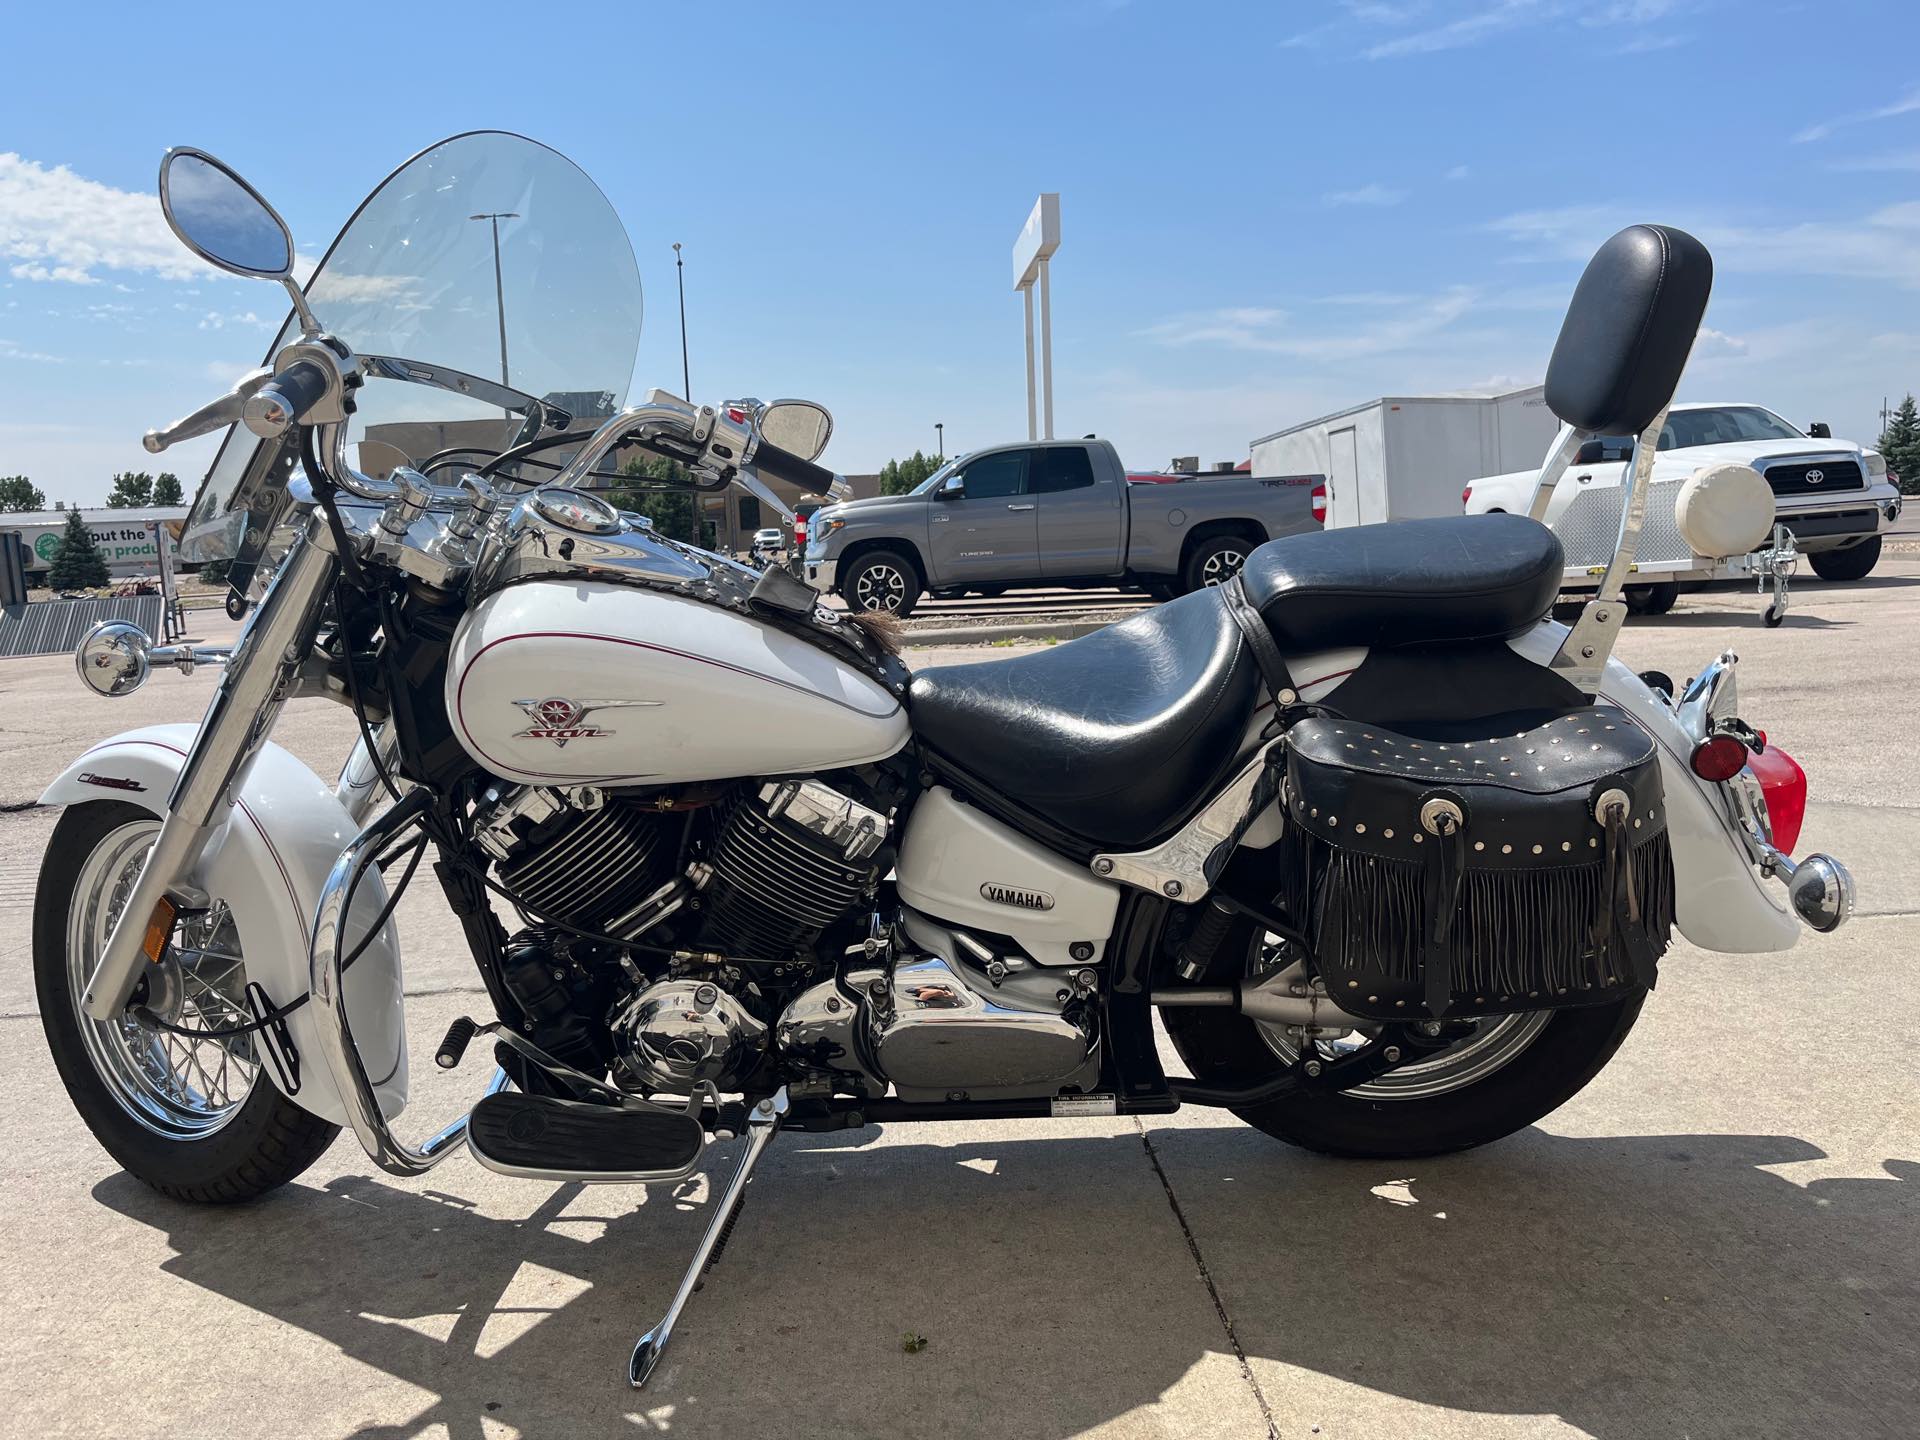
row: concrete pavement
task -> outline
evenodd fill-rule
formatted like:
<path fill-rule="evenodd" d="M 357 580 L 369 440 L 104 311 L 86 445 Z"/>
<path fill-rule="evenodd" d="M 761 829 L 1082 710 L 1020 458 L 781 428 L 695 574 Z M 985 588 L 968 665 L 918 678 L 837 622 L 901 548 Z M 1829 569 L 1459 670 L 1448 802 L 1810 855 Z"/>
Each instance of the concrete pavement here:
<path fill-rule="evenodd" d="M 1622 655 L 1681 678 L 1730 643 L 1741 655 L 1742 712 L 1806 764 L 1815 796 L 1801 848 L 1828 848 L 1856 867 L 1863 913 L 1847 930 L 1776 957 L 1721 957 L 1677 945 L 1638 1028 L 1596 1083 L 1534 1130 L 1467 1156 L 1394 1165 L 1327 1161 L 1292 1151 L 1216 1111 L 1190 1110 L 1164 1120 L 926 1126 L 776 1141 L 731 1243 L 644 1397 L 624 1388 L 625 1350 L 670 1294 L 711 1198 L 706 1175 L 675 1187 L 574 1187 L 503 1179 L 460 1158 L 415 1183 L 380 1176 L 344 1138 L 299 1183 L 258 1205 L 216 1212 L 166 1202 L 117 1171 L 72 1114 L 44 1053 L 23 944 L 0 976 L 0 1272 L 5 1278 L 5 1434 L 128 1436 L 1168 1436 L 1907 1436 L 1920 1431 L 1920 1070 L 1914 957 L 1920 946 L 1920 758 L 1908 738 L 1920 641 L 1920 558 L 1893 556 L 1863 585 L 1799 584 L 1787 625 L 1767 632 L 1746 593 L 1690 595 L 1671 616 L 1630 624 Z M 58 657 L 0 665 L 0 800 L 25 801 L 91 739 L 151 720 L 198 718 L 213 677 L 160 675 L 131 703 L 92 701 Z M 402 905 L 418 1095 L 406 1123 L 423 1134 L 467 1096 L 478 1066 L 444 1077 L 426 1056 L 450 1016 L 480 1003 L 470 968 L 429 884 Z M 0 814 L 0 914 L 23 938 L 50 813 Z M 350 740 L 338 706 L 291 705 L 277 738 L 329 774 Z"/>

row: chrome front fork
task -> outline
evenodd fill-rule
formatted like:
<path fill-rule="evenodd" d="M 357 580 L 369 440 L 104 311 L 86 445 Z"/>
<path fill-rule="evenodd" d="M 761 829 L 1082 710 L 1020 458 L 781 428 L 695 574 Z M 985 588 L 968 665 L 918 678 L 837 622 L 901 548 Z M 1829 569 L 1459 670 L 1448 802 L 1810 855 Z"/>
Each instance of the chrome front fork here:
<path fill-rule="evenodd" d="M 241 634 L 169 797 L 168 810 L 141 874 L 87 983 L 84 1005 L 87 1015 L 102 1022 L 119 1016 L 139 981 L 148 926 L 163 900 L 189 894 L 188 879 L 205 848 L 225 818 L 306 657 L 318 619 L 339 570 L 331 536 L 318 512 L 310 512 L 304 532 L 295 540 L 261 604 Z"/>

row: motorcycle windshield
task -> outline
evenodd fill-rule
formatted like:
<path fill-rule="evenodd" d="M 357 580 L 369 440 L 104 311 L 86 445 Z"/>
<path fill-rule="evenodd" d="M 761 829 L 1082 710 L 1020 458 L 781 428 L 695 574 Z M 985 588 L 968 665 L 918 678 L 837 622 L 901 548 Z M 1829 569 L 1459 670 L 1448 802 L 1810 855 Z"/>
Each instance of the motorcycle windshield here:
<path fill-rule="evenodd" d="M 588 176 L 558 152 L 517 135 L 476 131 L 450 138 L 414 156 L 371 192 L 333 243 L 304 289 L 319 325 L 362 356 L 404 359 L 440 373 L 459 372 L 552 404 L 586 427 L 621 408 L 631 377 L 643 321 L 641 284 L 631 244 L 611 204 Z M 347 434 L 356 468 L 380 477 L 402 462 L 420 467 L 442 451 L 474 446 L 473 468 L 512 442 L 526 421 L 491 390 L 486 400 L 406 379 L 391 368 L 371 365 Z M 232 558 L 245 523 L 233 506 L 242 481 L 281 446 L 231 427 L 194 501 L 180 549 L 189 562 Z M 267 352 L 265 364 L 299 333 L 291 313 Z"/>

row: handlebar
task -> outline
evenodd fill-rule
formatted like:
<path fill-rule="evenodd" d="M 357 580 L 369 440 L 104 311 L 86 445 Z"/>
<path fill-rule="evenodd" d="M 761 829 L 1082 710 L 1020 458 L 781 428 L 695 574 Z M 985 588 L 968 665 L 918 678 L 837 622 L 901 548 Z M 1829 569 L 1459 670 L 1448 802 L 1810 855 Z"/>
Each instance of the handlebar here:
<path fill-rule="evenodd" d="M 829 494 L 836 477 L 833 471 L 763 440 L 754 449 L 748 462 L 754 468 L 763 473 L 799 486 L 804 491 L 809 491 L 825 496 Z"/>
<path fill-rule="evenodd" d="M 243 421 L 252 433 L 264 439 L 278 438 L 292 424 L 298 421 L 327 394 L 332 378 L 318 363 L 300 360 L 261 386 L 244 404 Z"/>

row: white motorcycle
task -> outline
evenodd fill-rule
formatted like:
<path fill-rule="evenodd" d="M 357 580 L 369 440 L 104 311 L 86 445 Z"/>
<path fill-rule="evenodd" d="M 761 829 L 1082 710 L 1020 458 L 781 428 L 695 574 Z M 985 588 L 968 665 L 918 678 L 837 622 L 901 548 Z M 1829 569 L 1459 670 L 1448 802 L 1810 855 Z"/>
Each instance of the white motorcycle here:
<path fill-rule="evenodd" d="M 243 1201 L 295 1178 L 348 1126 L 381 1169 L 416 1176 L 463 1149 L 493 1171 L 548 1180 L 645 1182 L 689 1176 L 719 1135 L 746 1138 L 677 1295 L 631 1356 L 630 1382 L 645 1382 L 776 1131 L 943 1119 L 1159 1114 L 1189 1103 L 1224 1107 L 1277 1138 L 1332 1154 L 1405 1157 L 1475 1146 L 1529 1125 L 1576 1093 L 1611 1058 L 1640 1011 L 1672 929 L 1715 951 L 1771 952 L 1847 919 L 1853 882 L 1831 858 L 1790 859 L 1806 794 L 1799 768 L 1736 715 L 1730 654 L 1681 687 L 1610 660 L 1658 429 L 1705 307 L 1712 264 L 1688 235 L 1636 225 L 1607 242 L 1578 287 L 1546 383 L 1569 433 L 1544 466 L 1537 516 L 1582 437 L 1641 435 L 1616 561 L 1571 629 L 1547 620 L 1563 567 L 1552 533 L 1522 515 L 1459 517 L 1280 539 L 1253 552 L 1239 577 L 1036 656 L 907 672 L 878 628 L 826 608 L 786 569 L 755 570 L 664 536 L 601 496 L 623 454 L 672 457 L 701 492 L 741 486 L 786 514 L 763 476 L 838 495 L 845 485 L 815 464 L 832 422 L 806 402 L 693 404 L 661 391 L 622 409 L 641 317 L 634 256 L 610 205 L 569 161 L 518 136 L 477 132 L 417 155 L 362 204 L 303 293 L 286 225 L 242 179 L 201 151 L 169 152 L 160 197 L 175 234 L 216 267 L 285 283 L 294 309 L 265 366 L 147 446 L 231 426 L 189 519 L 189 552 L 227 559 L 243 632 L 232 649 L 159 645 L 123 622 L 96 628 L 76 656 L 98 694 L 126 695 L 157 665 L 226 667 L 203 723 L 136 729 L 85 752 L 42 797 L 64 807 L 39 880 L 34 961 L 47 1038 L 73 1103 L 106 1149 L 139 1179 L 187 1201 Z M 409 1065 L 393 906 L 428 850 L 491 1002 L 447 1031 L 434 1062 L 452 1069 L 482 1035 L 497 1064 L 469 1111 L 423 1142 L 400 1137 Z M 291 695 L 328 696 L 353 712 L 360 740 L 331 786 L 268 738 Z M 1769 526 L 1772 499 L 1728 474 L 1706 474 L 1688 497 L 1705 553 Z M 1165 1075 L 1154 1045 L 1158 1012 L 1192 1078 Z"/>

